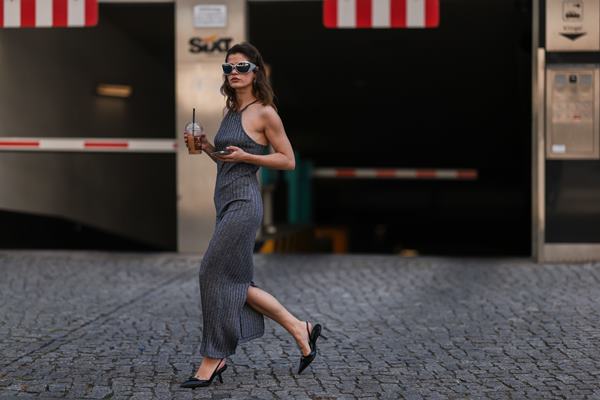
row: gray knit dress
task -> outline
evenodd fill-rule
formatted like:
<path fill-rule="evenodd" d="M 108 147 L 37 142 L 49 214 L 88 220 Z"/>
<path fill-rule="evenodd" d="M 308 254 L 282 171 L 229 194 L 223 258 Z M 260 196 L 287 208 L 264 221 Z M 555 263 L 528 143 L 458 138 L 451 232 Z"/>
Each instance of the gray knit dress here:
<path fill-rule="evenodd" d="M 217 175 L 214 196 L 216 212 L 216 224 L 214 232 L 201 263 L 199 274 L 200 293 L 203 322 L 202 339 L 200 350 L 201 355 L 213 358 L 223 358 L 235 353 L 237 345 L 262 336 L 264 332 L 264 316 L 246 304 L 247 292 L 249 285 L 256 286 L 253 281 L 253 251 L 256 233 L 262 223 L 263 207 L 257 173 L 259 166 L 242 162 L 226 162 L 218 160 L 217 165 Z M 214 140 L 216 150 L 221 150 L 230 145 L 237 146 L 249 153 L 264 154 L 267 146 L 259 144 L 249 137 L 242 127 L 241 116 L 246 107 L 238 112 L 230 111 L 224 117 Z"/>

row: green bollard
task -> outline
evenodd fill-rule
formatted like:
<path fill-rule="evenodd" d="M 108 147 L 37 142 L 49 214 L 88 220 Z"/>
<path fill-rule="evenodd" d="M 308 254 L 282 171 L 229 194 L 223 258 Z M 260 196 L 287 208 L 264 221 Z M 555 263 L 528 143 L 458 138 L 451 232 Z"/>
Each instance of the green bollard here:
<path fill-rule="evenodd" d="M 292 225 L 300 222 L 299 202 L 300 190 L 299 186 L 300 182 L 299 176 L 301 161 L 299 156 L 297 152 L 295 152 L 296 167 L 295 170 L 285 171 L 285 178 L 287 182 L 288 190 L 287 196 L 288 202 L 288 223 Z"/>
<path fill-rule="evenodd" d="M 274 170 L 269 168 L 261 167 L 260 170 L 261 183 L 263 186 L 267 186 L 275 184 L 279 170 Z"/>
<path fill-rule="evenodd" d="M 312 221 L 312 175 L 313 165 L 311 161 L 306 160 L 301 162 L 300 177 L 300 194 L 299 192 L 300 200 L 299 199 L 300 214 L 299 219 L 301 224 L 310 224 Z"/>

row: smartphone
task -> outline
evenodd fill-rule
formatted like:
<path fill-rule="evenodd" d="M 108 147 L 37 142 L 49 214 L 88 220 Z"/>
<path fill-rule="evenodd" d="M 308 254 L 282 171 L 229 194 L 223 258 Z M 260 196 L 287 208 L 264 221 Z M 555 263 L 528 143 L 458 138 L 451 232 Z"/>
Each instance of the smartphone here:
<path fill-rule="evenodd" d="M 231 154 L 233 152 L 230 150 L 221 150 L 213 152 L 211 154 L 216 156 L 225 155 Z"/>

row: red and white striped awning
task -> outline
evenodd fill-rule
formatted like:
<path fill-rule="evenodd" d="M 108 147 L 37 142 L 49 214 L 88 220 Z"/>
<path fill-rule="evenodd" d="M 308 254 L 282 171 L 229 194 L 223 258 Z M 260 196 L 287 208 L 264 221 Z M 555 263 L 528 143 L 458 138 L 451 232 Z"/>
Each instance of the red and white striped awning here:
<path fill-rule="evenodd" d="M 325 27 L 330 28 L 436 28 L 439 24 L 439 0 L 323 0 L 323 22 Z"/>
<path fill-rule="evenodd" d="M 98 7 L 97 0 L 0 0 L 0 28 L 30 28 L 53 27 L 83 27 L 96 26 L 98 19 Z"/>

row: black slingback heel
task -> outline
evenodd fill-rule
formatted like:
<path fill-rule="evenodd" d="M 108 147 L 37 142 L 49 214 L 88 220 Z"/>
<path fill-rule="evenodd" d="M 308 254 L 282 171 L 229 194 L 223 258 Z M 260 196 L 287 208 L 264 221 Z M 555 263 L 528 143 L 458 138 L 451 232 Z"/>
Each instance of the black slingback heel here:
<path fill-rule="evenodd" d="M 297 374 L 300 374 L 303 370 L 307 368 L 314 359 L 316 357 L 317 351 L 316 341 L 319 336 L 326 340 L 328 338 L 321 334 L 322 328 L 320 324 L 316 324 L 310 332 L 309 329 L 308 320 L 307 323 L 307 331 L 309 335 L 309 344 L 312 351 L 306 356 L 302 356 L 300 362 Z"/>
<path fill-rule="evenodd" d="M 219 365 L 223 359 L 221 359 L 217 365 L 217 367 L 208 380 L 203 380 L 199 379 L 194 376 L 190 376 L 187 381 L 183 382 L 179 387 L 186 388 L 190 388 L 194 389 L 197 387 L 202 387 L 209 386 L 212 382 L 214 378 L 218 376 L 221 383 L 223 383 L 222 373 L 227 369 L 227 363 L 223 367 L 219 369 Z"/>

